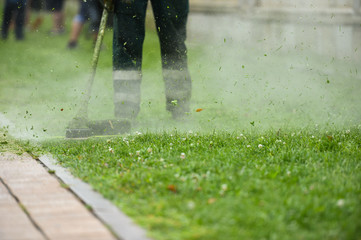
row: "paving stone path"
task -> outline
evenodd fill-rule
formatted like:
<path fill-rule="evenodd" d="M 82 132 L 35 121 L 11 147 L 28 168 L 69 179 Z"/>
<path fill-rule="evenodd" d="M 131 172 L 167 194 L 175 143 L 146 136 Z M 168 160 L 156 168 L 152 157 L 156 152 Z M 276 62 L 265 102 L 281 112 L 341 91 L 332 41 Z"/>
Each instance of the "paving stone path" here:
<path fill-rule="evenodd" d="M 117 239 L 84 205 L 78 198 L 60 184 L 56 177 L 52 176 L 45 168 L 30 156 L 24 153 L 22 156 L 10 153 L 0 153 L 0 240 L 30 240 L 34 239 L 39 240 L 45 239 L 54 240 L 80 240 L 84 239 L 89 240 L 104 240 Z"/>

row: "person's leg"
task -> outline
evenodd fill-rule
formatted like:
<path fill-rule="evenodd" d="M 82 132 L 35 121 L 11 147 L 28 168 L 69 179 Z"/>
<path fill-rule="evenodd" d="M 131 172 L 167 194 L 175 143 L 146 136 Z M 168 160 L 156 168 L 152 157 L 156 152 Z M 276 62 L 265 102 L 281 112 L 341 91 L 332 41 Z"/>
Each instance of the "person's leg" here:
<path fill-rule="evenodd" d="M 72 49 L 76 48 L 78 43 L 78 39 L 83 28 L 84 22 L 80 18 L 78 14 L 73 21 L 71 30 L 70 35 L 70 36 L 67 47 L 70 49 Z"/>
<path fill-rule="evenodd" d="M 3 39 L 7 39 L 8 35 L 8 33 L 12 16 L 13 8 L 14 8 L 12 3 L 8 0 L 6 0 L 5 3 L 5 5 L 3 13 L 2 32 L 2 37 Z"/>
<path fill-rule="evenodd" d="M 27 18 L 25 22 L 27 23 L 25 24 L 29 24 L 31 14 L 34 14 L 34 12 L 36 17 L 35 19 L 30 25 L 30 29 L 33 31 L 38 30 L 42 24 L 44 20 L 43 14 L 42 12 L 44 8 L 44 0 L 30 0 L 30 4 L 29 1 L 29 0 L 27 2 L 27 9 L 30 9 L 30 11 L 28 11 L 32 13 L 27 13 L 28 16 L 25 18 Z"/>
<path fill-rule="evenodd" d="M 85 2 L 82 0 L 80 0 L 80 6 L 78 14 L 74 17 L 72 24 L 71 33 L 70 31 L 70 36 L 67 47 L 70 49 L 73 49 L 77 47 L 78 39 L 83 28 L 85 22 L 88 17 L 88 2 L 89 1 Z"/>
<path fill-rule="evenodd" d="M 15 23 L 15 36 L 17 40 L 21 40 L 24 39 L 24 34 L 25 16 L 26 4 L 26 0 L 18 0 L 17 3 L 17 13 Z"/>
<path fill-rule="evenodd" d="M 29 23 L 31 15 L 33 3 L 34 0 L 27 0 L 27 3 L 25 11 L 25 25 L 27 26 Z"/>
<path fill-rule="evenodd" d="M 100 23 L 102 14 L 103 8 L 99 0 L 90 0 L 89 3 L 89 22 L 90 20 L 89 29 L 90 33 L 91 31 L 92 38 L 95 44 L 97 36 Z"/>
<path fill-rule="evenodd" d="M 114 96 L 114 110 L 116 118 L 127 118 L 134 119 L 138 114 L 140 110 L 140 93 L 141 75 L 142 53 L 145 31 L 145 17 L 147 4 L 147 0 L 140 0 L 138 1 L 132 1 L 128 3 L 121 1 L 115 1 L 114 12 L 114 17 L 113 28 L 114 32 L 113 39 L 113 74 Z"/>
<path fill-rule="evenodd" d="M 181 118 L 185 113 L 190 111 L 189 106 L 192 85 L 187 63 L 187 49 L 185 44 L 186 36 L 186 27 L 189 8 L 189 4 L 188 0 L 151 0 L 158 34 L 161 46 L 161 53 L 163 72 L 163 78 L 165 83 L 166 105 L 167 110 L 171 112 L 174 118 Z"/>
<path fill-rule="evenodd" d="M 64 14 L 62 10 L 58 11 L 55 11 L 53 14 L 54 31 L 59 34 L 64 32 Z"/>
<path fill-rule="evenodd" d="M 64 18 L 63 7 L 64 1 L 62 0 L 47 0 L 47 9 L 52 13 L 53 21 L 53 28 L 51 31 L 51 33 L 56 34 L 60 34 L 64 32 Z"/>

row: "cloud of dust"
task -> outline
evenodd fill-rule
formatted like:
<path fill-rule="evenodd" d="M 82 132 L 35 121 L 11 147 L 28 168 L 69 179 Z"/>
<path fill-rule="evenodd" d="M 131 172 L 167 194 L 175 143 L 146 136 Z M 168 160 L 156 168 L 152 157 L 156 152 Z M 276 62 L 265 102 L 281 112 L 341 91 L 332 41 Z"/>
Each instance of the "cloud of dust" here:
<path fill-rule="evenodd" d="M 292 127 L 307 127 L 316 125 L 346 127 L 360 124 L 361 114 L 361 95 L 359 91 L 361 87 L 361 41 L 361 26 L 344 24 L 335 22 L 322 22 L 304 18 L 296 20 L 262 19 L 243 17 L 238 14 L 208 14 L 192 13 L 189 18 L 188 31 L 189 68 L 193 83 L 191 111 L 186 121 L 172 121 L 170 114 L 165 111 L 164 85 L 162 81 L 158 42 L 145 43 L 151 45 L 143 55 L 153 61 L 144 64 L 143 75 L 141 112 L 133 125 L 132 132 L 139 131 L 187 130 L 197 131 L 261 129 Z M 19 107 L 15 109 L 9 107 L 1 117 L 0 122 L 10 127 L 14 133 L 22 138 L 31 138 L 40 139 L 57 136 L 64 136 L 66 126 L 76 113 L 89 75 L 89 67 L 82 63 L 78 66 L 77 59 L 68 54 L 56 63 L 49 73 L 31 71 L 34 76 L 39 78 L 39 85 L 27 90 L 25 98 L 30 102 L 15 102 Z M 98 68 L 91 99 L 89 103 L 89 118 L 94 120 L 113 119 L 113 104 L 112 73 L 110 64 Z M 111 50 L 100 53 L 103 59 L 111 59 Z"/>
<path fill-rule="evenodd" d="M 355 124 L 360 124 L 361 110 L 359 103 L 361 99 L 361 95 L 357 89 L 361 88 L 360 63 L 361 58 L 359 37 L 361 34 L 361 27 L 356 25 L 348 25 L 307 21 L 282 21 L 272 18 L 265 20 L 242 18 L 237 15 L 216 15 L 194 14 L 190 17 L 189 32 L 190 63 L 193 82 L 193 98 L 194 108 L 201 108 L 205 110 L 197 114 L 191 113 L 194 117 L 191 126 L 225 129 L 242 129 L 251 127 L 268 128 L 293 127 L 304 127 L 316 125 L 345 127 Z"/>
<path fill-rule="evenodd" d="M 24 87 L 23 93 L 23 97 L 14 96 L 14 97 L 6 110 L 0 114 L 0 127 L 5 129 L 13 136 L 20 139 L 40 140 L 57 137 L 63 137 L 66 129 L 69 123 L 75 116 L 79 108 L 90 73 L 87 66 L 83 68 L 87 69 L 68 76 L 62 76 L 61 70 L 57 76 L 57 69 L 54 70 L 54 76 L 47 76 L 45 81 L 32 88 Z M 110 119 L 113 114 L 112 91 L 111 93 L 112 86 L 111 71 L 106 71 L 99 69 L 96 80 L 93 87 L 92 96 L 89 102 L 89 107 L 88 114 L 90 119 Z"/>

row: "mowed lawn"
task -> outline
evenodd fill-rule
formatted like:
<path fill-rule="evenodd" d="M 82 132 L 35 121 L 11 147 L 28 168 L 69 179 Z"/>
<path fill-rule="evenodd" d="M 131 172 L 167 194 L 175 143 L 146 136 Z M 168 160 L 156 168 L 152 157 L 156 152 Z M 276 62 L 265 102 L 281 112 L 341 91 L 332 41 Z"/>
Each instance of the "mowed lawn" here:
<path fill-rule="evenodd" d="M 158 133 L 139 133 L 128 136 L 80 141 L 54 141 L 43 143 L 43 148 L 53 154 L 63 166 L 68 167 L 74 175 L 90 183 L 93 187 L 148 230 L 151 237 L 155 239 L 353 239 L 360 239 L 361 233 L 361 127 L 338 131 L 328 131 L 312 129 L 238 133 L 214 132 L 209 134 L 168 132 Z"/>
<path fill-rule="evenodd" d="M 79 48 L 73 51 L 66 49 L 71 19 L 75 11 L 68 8 L 67 31 L 64 35 L 52 36 L 47 33 L 51 26 L 51 18 L 47 15 L 43 26 L 37 31 L 27 31 L 25 42 L 14 41 L 12 32 L 9 41 L 0 41 L 0 102 L 1 136 L 0 151 L 36 151 L 29 144 L 37 145 L 44 153 L 49 152 L 76 176 L 89 183 L 147 230 L 153 239 L 361 239 L 361 110 L 360 106 L 361 94 L 360 63 L 354 60 L 320 56 L 308 51 L 273 52 L 256 46 L 246 47 L 225 39 L 220 42 L 202 42 L 198 39 L 188 39 L 189 65 L 193 83 L 193 94 L 189 119 L 185 122 L 175 122 L 165 110 L 164 86 L 162 82 L 158 39 L 153 27 L 148 22 L 144 51 L 141 111 L 129 134 L 78 141 L 64 139 L 65 128 L 76 112 L 89 74 L 93 43 L 82 34 Z M 112 29 L 106 32 L 89 109 L 89 119 L 113 119 L 112 90 Z M 6 138 L 10 135 L 26 141 L 20 149 L 17 142 Z"/>

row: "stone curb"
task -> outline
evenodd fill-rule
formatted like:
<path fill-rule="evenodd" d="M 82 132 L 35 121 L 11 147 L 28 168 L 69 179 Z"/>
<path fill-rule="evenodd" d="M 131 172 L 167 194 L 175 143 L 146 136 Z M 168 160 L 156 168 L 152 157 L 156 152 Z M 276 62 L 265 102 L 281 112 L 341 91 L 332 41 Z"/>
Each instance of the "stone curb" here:
<path fill-rule="evenodd" d="M 108 200 L 106 199 L 97 192 L 94 191 L 90 185 L 72 176 L 70 172 L 66 169 L 57 164 L 57 162 L 52 156 L 48 155 L 42 155 L 39 159 L 45 166 L 51 170 L 55 171 L 55 175 L 66 184 L 67 184 L 74 194 L 86 204 L 91 206 L 94 214 L 105 224 L 110 227 L 111 231 L 121 240 L 150 240 L 150 238 L 146 237 L 146 231 L 138 226 L 127 216 L 123 213 L 115 206 Z"/>

